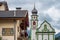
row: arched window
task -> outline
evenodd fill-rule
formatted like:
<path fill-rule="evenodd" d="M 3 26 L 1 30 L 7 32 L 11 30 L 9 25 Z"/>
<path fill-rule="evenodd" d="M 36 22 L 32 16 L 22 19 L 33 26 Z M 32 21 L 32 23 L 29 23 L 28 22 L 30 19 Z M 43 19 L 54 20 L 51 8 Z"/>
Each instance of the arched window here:
<path fill-rule="evenodd" d="M 37 22 L 33 21 L 33 25 L 36 25 L 36 23 Z"/>

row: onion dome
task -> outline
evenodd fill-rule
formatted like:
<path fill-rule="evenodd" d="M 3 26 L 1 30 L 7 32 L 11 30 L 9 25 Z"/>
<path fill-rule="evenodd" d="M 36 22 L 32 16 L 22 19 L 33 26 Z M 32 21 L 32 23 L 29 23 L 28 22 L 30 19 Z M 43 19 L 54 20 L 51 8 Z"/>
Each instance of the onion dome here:
<path fill-rule="evenodd" d="M 35 4 L 34 7 L 32 11 L 32 14 L 37 14 L 37 9 L 35 8 Z"/>

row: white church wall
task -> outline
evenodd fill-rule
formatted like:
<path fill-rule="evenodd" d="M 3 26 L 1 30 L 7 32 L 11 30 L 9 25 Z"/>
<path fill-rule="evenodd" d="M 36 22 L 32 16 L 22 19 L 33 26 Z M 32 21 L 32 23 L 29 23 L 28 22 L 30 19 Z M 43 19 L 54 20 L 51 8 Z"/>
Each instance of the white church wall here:
<path fill-rule="evenodd" d="M 47 29 L 50 31 L 54 30 L 50 27 L 50 25 L 45 22 L 46 23 L 42 24 L 39 30 L 41 33 L 44 28 L 44 25 L 47 24 Z"/>
<path fill-rule="evenodd" d="M 48 40 L 48 35 L 43 35 L 43 40 Z"/>
<path fill-rule="evenodd" d="M 30 31 L 34 33 L 31 33 L 31 38 L 32 40 L 36 40 L 36 30 L 34 30 Z"/>
<path fill-rule="evenodd" d="M 36 21 L 36 27 L 38 27 L 38 21 Z"/>
<path fill-rule="evenodd" d="M 50 32 L 51 31 L 54 30 L 50 27 L 49 23 L 48 25 L 45 21 L 45 24 L 47 24 L 47 30 L 48 28 Z"/>
<path fill-rule="evenodd" d="M 42 35 L 38 35 L 38 40 L 42 40 Z"/>
<path fill-rule="evenodd" d="M 31 26 L 33 26 L 33 21 L 31 21 Z"/>
<path fill-rule="evenodd" d="M 53 40 L 53 35 L 49 35 L 49 40 Z"/>

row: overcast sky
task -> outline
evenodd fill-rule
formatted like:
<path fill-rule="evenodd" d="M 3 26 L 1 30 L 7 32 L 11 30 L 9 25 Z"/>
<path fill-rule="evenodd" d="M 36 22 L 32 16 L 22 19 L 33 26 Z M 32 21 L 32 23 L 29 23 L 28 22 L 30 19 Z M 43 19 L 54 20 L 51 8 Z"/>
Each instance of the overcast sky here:
<path fill-rule="evenodd" d="M 8 4 L 9 9 L 11 10 L 15 10 L 16 7 L 21 7 L 23 9 L 28 10 L 29 14 L 29 19 L 31 19 L 31 12 L 34 6 L 34 2 L 35 4 L 35 6 L 38 11 L 38 17 L 39 15 L 38 21 L 39 19 L 39 24 L 37 25 L 41 26 L 40 25 L 44 20 L 45 19 L 49 22 L 54 29 L 55 29 L 56 33 L 60 32 L 60 0 L 6 0 Z M 2 1 L 4 0 L 0 0 Z"/>

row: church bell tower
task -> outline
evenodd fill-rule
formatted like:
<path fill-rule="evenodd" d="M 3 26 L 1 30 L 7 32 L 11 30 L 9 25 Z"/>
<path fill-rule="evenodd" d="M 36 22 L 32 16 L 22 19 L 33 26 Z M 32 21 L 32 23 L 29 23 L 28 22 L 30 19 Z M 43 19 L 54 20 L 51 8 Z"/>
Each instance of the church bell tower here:
<path fill-rule="evenodd" d="M 36 40 L 37 39 L 36 36 L 36 30 L 38 26 L 38 18 L 37 11 L 35 7 L 35 4 L 34 7 L 32 11 L 31 20 L 31 40 Z"/>

